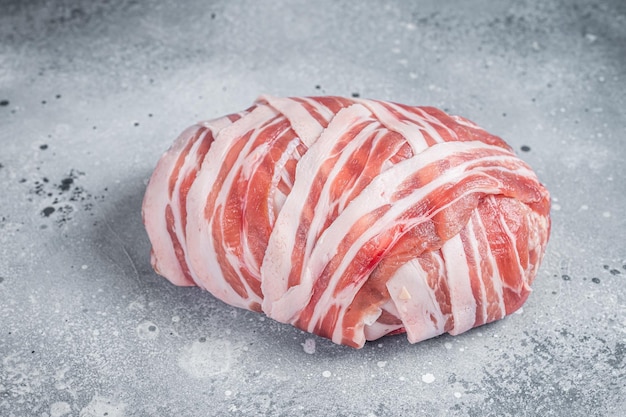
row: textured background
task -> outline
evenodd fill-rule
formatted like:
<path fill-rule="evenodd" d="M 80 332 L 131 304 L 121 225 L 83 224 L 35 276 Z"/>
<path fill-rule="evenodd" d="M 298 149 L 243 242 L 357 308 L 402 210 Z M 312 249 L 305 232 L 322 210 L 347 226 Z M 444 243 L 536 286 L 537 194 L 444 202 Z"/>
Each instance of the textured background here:
<path fill-rule="evenodd" d="M 454 416 L 618 416 L 626 406 L 626 54 L 626 2 L 618 0 L 348 2 L 256 1 L 14 1 L 0 0 L 0 416 L 104 416 L 301 415 L 382 416 L 405 415 Z M 387 337 L 358 350 L 339 346 L 253 313 L 229 307 L 196 288 L 176 288 L 152 272 L 149 263 L 149 244 L 141 223 L 140 207 L 145 185 L 157 160 L 179 132 L 192 123 L 245 108 L 261 93 L 277 95 L 352 94 L 413 104 L 433 105 L 468 118 L 506 139 L 536 170 L 553 195 L 553 230 L 550 245 L 530 299 L 520 313 L 456 337 L 444 336 L 410 346 L 404 336 Z"/>

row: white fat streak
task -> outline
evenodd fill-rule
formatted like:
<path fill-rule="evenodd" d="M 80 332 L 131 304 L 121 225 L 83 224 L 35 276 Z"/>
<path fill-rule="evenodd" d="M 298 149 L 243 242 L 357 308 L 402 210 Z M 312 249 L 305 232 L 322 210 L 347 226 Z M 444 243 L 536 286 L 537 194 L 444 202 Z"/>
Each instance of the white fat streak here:
<path fill-rule="evenodd" d="M 358 346 L 363 346 L 365 340 L 371 341 L 379 339 L 384 336 L 396 330 L 400 329 L 404 326 L 401 324 L 393 325 L 395 324 L 387 324 L 381 323 L 377 321 L 370 326 L 365 326 L 363 333 L 364 338 L 363 342 L 358 341 L 354 340 L 360 345 Z"/>
<path fill-rule="evenodd" d="M 251 112 L 219 132 L 203 163 L 202 167 L 188 194 L 188 212 L 187 237 L 190 263 L 205 288 L 218 298 L 234 306 L 248 308 L 249 300 L 242 299 L 232 288 L 225 279 L 219 264 L 212 236 L 213 212 L 209 219 L 205 219 L 204 212 L 208 197 L 215 183 L 221 167 L 217 161 L 224 161 L 226 156 L 235 140 L 251 130 L 256 128 L 277 114 L 271 107 L 260 105 Z M 218 199 L 231 187 L 230 181 L 225 181 L 220 192 Z M 253 291 L 248 291 L 249 295 L 254 296 Z M 216 209 L 220 203 L 216 201 L 215 205 Z M 240 154 L 245 156 L 245 151 Z"/>
<path fill-rule="evenodd" d="M 460 116 L 454 115 L 449 116 L 457 123 L 461 125 L 465 126 L 482 131 L 486 131 L 483 128 L 477 125 L 473 122 L 470 120 Z"/>
<path fill-rule="evenodd" d="M 423 135 L 422 130 L 418 125 L 399 120 L 383 105 L 378 101 L 363 99 L 355 99 L 355 100 L 368 108 L 384 126 L 390 130 L 401 134 L 407 141 L 413 150 L 413 154 L 418 154 L 428 148 L 427 142 Z"/>
<path fill-rule="evenodd" d="M 328 213 L 338 204 L 341 211 L 350 203 L 346 200 L 350 197 L 351 190 L 345 190 L 342 196 L 335 202 L 330 202 L 330 194 L 332 181 L 327 181 L 324 186 L 314 212 L 315 213 L 307 239 L 307 246 L 305 260 L 309 258 L 310 253 L 316 242 L 322 227 L 328 217 Z M 363 145 L 363 142 L 367 140 L 380 127 L 380 123 L 374 123 L 369 125 L 358 134 L 344 149 L 339 159 L 329 174 L 328 178 L 332 179 L 339 175 L 345 166 L 350 160 L 352 154 Z M 343 339 L 343 314 L 338 319 L 332 339 L 340 344 Z M 373 326 L 382 312 L 380 309 L 376 313 L 362 317 L 366 326 Z M 372 148 L 387 132 L 386 130 L 379 130 L 373 140 Z M 364 344 L 365 337 L 364 333 L 355 334 L 356 339 L 352 340 L 359 345 Z M 376 331 L 372 328 L 370 332 L 375 332 L 381 331 L 385 328 L 392 329 L 396 328 L 393 326 L 386 325 L 376 327 Z M 393 166 L 391 163 L 387 164 L 383 163 L 381 166 L 381 172 Z"/>
<path fill-rule="evenodd" d="M 529 255 L 538 251 L 539 257 L 534 265 L 531 261 L 527 267 L 525 276 L 527 283 L 530 278 L 534 277 L 544 254 L 545 247 L 542 246 L 548 242 L 549 219 L 546 217 L 533 210 L 529 210 L 529 216 L 528 220 L 530 235 L 529 233 L 528 244 Z"/>
<path fill-rule="evenodd" d="M 477 210 L 474 210 L 468 227 L 471 234 L 471 242 L 474 243 L 472 247 L 478 264 L 487 263 L 491 266 L 492 272 L 491 277 L 486 277 L 482 276 L 482 268 L 479 269 L 482 277 L 481 283 L 484 295 L 486 294 L 484 284 L 482 280 L 487 279 L 491 281 L 498 298 L 498 305 L 501 312 L 501 317 L 506 316 L 506 310 L 503 298 L 503 282 L 497 264 L 496 260 L 488 244 L 487 232 L 484 224 Z M 487 249 L 486 253 L 480 253 L 478 246 L 479 239 L 484 242 Z M 485 318 L 487 311 L 486 298 L 483 303 Z M 484 201 L 494 199 L 494 196 L 488 196 Z M 476 235 L 477 229 L 481 236 Z"/>
<path fill-rule="evenodd" d="M 308 97 L 300 97 L 302 98 L 300 99 L 305 101 L 310 105 L 315 108 L 320 115 L 325 118 L 325 120 L 329 121 L 334 117 L 336 113 L 330 110 L 329 108 L 322 104 Z"/>
<path fill-rule="evenodd" d="M 331 258 L 337 253 L 338 245 L 347 234 L 355 221 L 379 207 L 389 204 L 392 196 L 399 184 L 415 173 L 415 167 L 421 167 L 438 160 L 446 158 L 458 152 L 465 152 L 482 148 L 490 149 L 498 152 L 497 156 L 483 157 L 482 161 L 505 160 L 516 157 L 500 148 L 477 141 L 473 142 L 445 142 L 430 148 L 418 155 L 400 162 L 374 179 L 346 208 L 334 222 L 321 235 L 304 271 L 301 286 L 308 285 L 303 289 L 297 291 L 310 292 L 313 280 L 319 276 Z M 436 189 L 447 183 L 451 183 L 466 175 L 482 171 L 482 167 L 475 167 L 472 171 L 466 172 L 467 167 L 476 163 L 476 159 L 470 159 L 450 169 L 421 188 L 415 190 L 404 198 L 394 202 L 390 209 L 365 231 L 362 235 L 358 237 L 346 253 L 315 308 L 310 327 L 312 329 L 331 303 L 342 304 L 344 310 L 349 304 L 362 283 L 346 288 L 337 296 L 333 296 L 338 281 L 363 245 L 396 223 L 399 216 Z M 296 292 L 294 286 L 285 297 L 274 304 L 281 305 L 302 306 L 308 299 L 290 299 Z M 428 215 L 421 219 L 411 219 L 411 227 L 426 220 L 448 206 L 443 206 L 432 210 Z M 476 189 L 471 192 L 498 192 L 496 187 L 484 189 Z"/>
<path fill-rule="evenodd" d="M 474 232 L 474 223 L 473 219 L 476 215 L 476 210 L 474 210 L 465 227 L 467 234 L 467 241 L 463 243 L 466 252 L 471 252 L 473 258 L 475 262 L 475 272 L 477 276 L 480 289 L 482 317 L 487 317 L 487 309 L 489 301 L 487 297 L 484 279 L 488 278 L 483 276 L 481 266 L 483 257 L 479 251 L 477 238 Z M 476 301 L 476 308 L 478 308 L 478 304 Z"/>
<path fill-rule="evenodd" d="M 393 102 L 386 102 L 387 106 L 392 107 L 399 113 L 411 121 L 413 124 L 398 120 L 385 106 L 376 101 L 367 100 L 371 109 L 375 106 L 379 113 L 374 113 L 378 116 L 386 113 L 384 125 L 389 129 L 403 134 L 412 145 L 414 153 L 418 153 L 422 151 L 424 146 L 428 146 L 426 140 L 423 135 L 422 131 L 427 132 L 432 139 L 438 143 L 444 142 L 444 139 L 434 127 L 435 124 L 448 131 L 452 137 L 457 137 L 456 133 L 445 125 L 437 118 L 429 114 L 417 106 L 415 109 L 421 114 L 419 115 L 409 111 Z M 410 141 L 413 136 L 405 136 L 412 133 L 419 134 L 419 141 Z"/>
<path fill-rule="evenodd" d="M 307 147 L 317 140 L 317 137 L 312 137 L 317 133 L 319 138 L 324 128 L 308 113 L 300 103 L 294 100 L 277 98 L 266 95 L 260 97 L 257 101 L 265 100 L 271 105 L 273 104 L 277 110 L 286 111 L 287 113 L 282 112 L 289 121 L 297 135 L 276 163 L 270 191 L 270 198 L 268 201 L 268 211 L 270 214 L 270 227 L 274 225 L 275 217 L 274 213 L 278 213 L 281 209 L 287 196 L 276 188 L 282 179 L 291 189 L 293 185 L 291 179 L 283 168 L 287 162 L 292 156 L 299 144 L 302 143 Z M 302 97 L 299 99 L 304 101 L 317 110 L 320 115 L 329 121 L 335 116 L 335 113 L 325 106 L 318 102 L 308 97 Z M 295 130 L 293 124 L 294 120 L 303 123 L 311 122 L 311 117 L 319 126 L 314 127 L 312 131 L 308 129 L 302 129 L 300 123 Z M 301 121 L 298 117 L 303 109 L 307 115 L 307 119 Z M 295 108 L 298 106 L 302 107 L 301 109 Z M 290 101 L 285 104 L 285 100 Z M 300 137 L 304 134 L 304 138 Z"/>
<path fill-rule="evenodd" d="M 286 117 L 289 121 L 291 126 L 307 147 L 310 147 L 319 137 L 324 129 L 314 117 L 297 101 L 287 98 L 280 98 L 267 95 L 261 95 L 257 101 L 264 100 L 271 106 Z"/>
<path fill-rule="evenodd" d="M 427 113 L 421 109 L 416 108 L 422 116 L 421 116 L 409 111 L 393 102 L 386 103 L 395 110 L 416 124 L 424 131 L 428 133 L 435 142 L 439 143 L 444 142 L 443 138 L 433 126 L 433 125 L 437 125 L 448 130 L 455 138 L 456 136 L 453 131 L 448 128 L 437 118 Z"/>
<path fill-rule="evenodd" d="M 273 228 L 275 223 L 276 215 L 275 213 L 279 213 L 282 208 L 283 207 L 287 197 L 287 195 L 277 188 L 272 190 L 272 198 L 268 199 L 268 207 L 269 223 L 271 228 Z"/>
<path fill-rule="evenodd" d="M 346 164 L 350 162 L 353 153 L 359 149 L 363 144 L 380 125 L 377 123 L 371 123 L 364 128 L 360 133 L 355 136 L 341 152 L 340 156 L 331 170 L 328 175 L 329 180 L 324 183 L 318 200 L 314 209 L 314 213 L 309 230 L 308 229 L 304 261 L 308 259 L 317 239 L 320 234 L 329 214 L 334 208 L 344 198 L 348 198 L 351 190 L 345 190 L 342 196 L 338 201 L 331 201 L 331 195 L 333 181 L 336 177 L 340 176 Z M 328 157 L 333 157 L 330 153 L 331 148 L 326 150 L 330 152 L 324 156 L 324 163 Z M 365 119 L 358 119 L 353 122 L 354 124 L 362 122 Z M 344 131 L 348 130 L 353 126 L 349 125 L 344 127 Z"/>
<path fill-rule="evenodd" d="M 290 158 L 293 152 L 297 147 L 300 141 L 296 136 L 288 145 L 278 161 L 274 166 L 274 172 L 268 197 L 268 213 L 270 225 L 273 225 L 274 219 L 274 200 L 272 197 L 282 176 L 286 178 L 284 167 L 286 163 Z M 262 143 L 251 151 L 242 162 L 242 175 L 246 181 L 250 181 L 252 176 L 259 168 L 264 161 L 265 157 L 272 147 L 271 143 Z M 249 239 L 243 239 L 243 254 L 244 262 L 253 273 L 260 277 L 260 266 L 256 261 L 252 252 Z M 282 122 L 280 119 L 272 124 L 263 128 L 263 130 Z M 280 133 L 280 137 L 290 131 L 289 128 Z M 250 145 L 254 140 L 256 135 L 250 138 Z M 235 165 L 231 171 L 232 172 L 236 171 L 237 167 Z M 276 212 L 281 211 L 279 206 Z M 251 192 L 256 192 L 252 189 Z"/>
<path fill-rule="evenodd" d="M 211 130 L 211 131 L 215 137 L 220 131 L 229 126 L 233 123 L 227 116 L 215 119 L 198 122 L 198 125 L 205 127 Z M 241 115 L 247 114 L 247 112 L 242 112 Z"/>
<path fill-rule="evenodd" d="M 189 265 L 187 243 L 184 231 L 185 225 L 182 224 L 182 205 L 187 203 L 180 200 L 180 188 L 184 180 L 191 170 L 195 169 L 199 149 L 205 140 L 208 134 L 212 133 L 211 129 L 204 131 L 192 146 L 184 159 L 183 164 L 180 169 L 177 180 L 174 187 L 172 199 L 172 209 L 175 226 L 175 233 L 182 248 L 188 267 Z M 199 280 L 193 270 L 189 269 L 190 274 L 195 283 Z M 189 139 L 193 138 L 192 134 Z M 221 121 L 221 118 L 216 121 Z"/>
<path fill-rule="evenodd" d="M 431 125 L 436 125 L 447 130 L 453 137 L 457 137 L 454 131 L 448 127 L 438 118 L 427 112 L 421 107 L 413 107 L 414 110 L 417 111 L 426 122 Z M 407 111 L 406 109 L 400 108 L 406 114 L 411 115 L 412 113 Z M 452 118 L 455 116 L 447 115 Z M 440 136 L 439 137 L 440 139 L 444 139 Z M 412 115 L 415 117 L 415 114 Z"/>
<path fill-rule="evenodd" d="M 285 166 L 292 157 L 298 146 L 301 142 L 299 137 L 295 136 L 275 163 L 273 175 L 268 196 L 268 211 L 270 226 L 273 227 L 277 213 L 279 213 L 283 205 L 286 198 L 285 194 L 279 190 L 278 186 L 282 179 L 292 188 L 291 180 L 286 173 Z"/>
<path fill-rule="evenodd" d="M 241 175 L 248 181 L 252 176 L 258 169 L 263 162 L 263 158 L 267 153 L 270 147 L 270 143 L 262 143 L 247 154 L 248 155 L 242 155 L 244 160 L 239 159 L 237 160 L 242 162 L 240 164 L 241 170 Z M 257 131 L 249 140 L 248 145 L 250 145 L 256 136 Z M 272 126 L 278 122 L 272 124 L 264 127 L 263 130 Z M 231 172 L 235 171 L 234 168 Z"/>
<path fill-rule="evenodd" d="M 262 307 L 265 314 L 279 321 L 288 322 L 304 305 L 288 304 L 275 308 L 274 303 L 287 293 L 298 292 L 297 298 L 304 301 L 310 297 L 310 291 L 311 283 L 288 288 L 288 279 L 292 267 L 291 258 L 293 250 L 297 243 L 296 238 L 300 217 L 305 205 L 316 174 L 331 152 L 337 140 L 347 129 L 355 123 L 370 115 L 367 109 L 359 105 L 355 105 L 340 110 L 324 132 L 299 161 L 296 169 L 294 185 L 278 215 L 269 239 L 261 270 L 262 282 L 262 289 L 264 296 Z"/>
<path fill-rule="evenodd" d="M 404 327 L 403 323 L 395 324 L 384 324 L 377 321 L 370 325 L 366 324 L 364 327 L 363 335 L 365 340 L 376 340 L 383 336 L 384 336 L 391 332 L 399 329 Z M 388 313 L 396 317 L 399 317 L 399 314 L 392 300 L 388 300 L 385 304 L 382 305 L 380 309 L 382 314 L 383 309 Z M 357 339 L 361 337 L 361 335 L 357 335 Z M 358 341 L 359 339 L 354 340 Z"/>
<path fill-rule="evenodd" d="M 176 256 L 172 239 L 167 231 L 166 208 L 169 203 L 169 180 L 179 155 L 198 130 L 198 125 L 187 128 L 181 133 L 171 147 L 162 156 L 157 164 L 145 192 L 142 208 L 145 225 L 152 246 L 154 266 L 159 273 L 176 285 L 184 284 L 187 280 Z M 178 204 L 172 204 L 172 211 L 179 210 Z"/>
<path fill-rule="evenodd" d="M 520 276 L 523 278 L 525 277 L 525 273 L 522 267 L 521 262 L 519 258 L 519 254 L 515 247 L 516 236 L 512 233 L 507 224 L 506 220 L 503 215 L 501 211 L 498 211 L 498 218 L 510 242 L 512 242 L 513 248 L 513 252 L 515 256 L 516 265 L 519 271 Z M 527 279 L 522 279 L 521 288 L 512 288 L 508 285 L 507 287 L 512 289 L 519 293 L 522 289 L 531 290 L 526 280 Z M 489 204 L 496 206 L 495 198 L 494 200 L 493 198 L 489 200 Z M 504 285 L 504 281 L 502 280 L 502 284 Z"/>
<path fill-rule="evenodd" d="M 359 331 L 355 331 L 352 340 L 353 343 L 361 347 L 364 345 L 366 338 L 365 328 L 369 328 L 370 330 L 368 334 L 376 333 L 381 331 L 385 328 L 389 329 L 384 333 L 377 337 L 376 339 L 386 334 L 390 331 L 401 326 L 391 326 L 387 325 L 381 326 L 377 326 L 377 321 L 382 313 L 382 309 L 379 308 L 362 317 L 362 322 L 363 326 Z M 341 314 L 337 319 L 336 325 L 335 325 L 331 339 L 335 343 L 342 344 L 344 339 L 343 328 L 344 328 L 343 323 L 345 315 Z M 366 339 L 370 341 L 375 339 Z"/>
<path fill-rule="evenodd" d="M 458 234 L 442 244 L 441 252 L 445 261 L 450 295 L 450 300 L 454 322 L 454 327 L 448 332 L 452 335 L 456 335 L 464 332 L 472 328 L 475 322 L 476 310 L 476 301 L 473 296 L 469 272 L 469 268 L 462 241 Z"/>
<path fill-rule="evenodd" d="M 240 170 L 244 181 L 249 181 L 251 176 L 262 162 L 264 156 L 269 148 L 268 143 L 261 143 L 256 148 L 252 148 L 260 133 L 264 133 L 266 129 L 270 128 L 281 121 L 275 121 L 269 124 L 264 124 L 277 115 L 272 109 L 267 106 L 262 106 L 267 110 L 264 117 L 250 136 L 245 144 L 242 148 L 224 180 L 222 187 L 216 199 L 215 208 L 221 207 L 224 209 L 227 198 L 231 190 L 239 179 L 239 174 Z M 244 268 L 260 277 L 260 269 L 255 260 L 250 247 L 248 239 L 243 239 L 243 259 L 244 265 L 241 264 L 241 260 L 238 256 L 234 255 L 231 248 L 227 245 L 223 245 L 224 252 L 229 263 L 248 293 L 248 301 L 260 303 L 261 299 L 253 292 L 241 270 Z M 210 228 L 216 219 L 211 218 Z M 247 131 L 242 132 L 244 135 Z"/>
<path fill-rule="evenodd" d="M 351 195 L 353 188 L 344 191 L 344 192 L 337 201 L 333 203 L 338 206 L 341 212 L 349 203 L 348 198 L 352 197 Z M 378 130 L 370 148 L 374 148 L 377 144 L 388 132 L 386 129 L 382 130 L 380 125 L 377 123 L 372 126 Z M 341 170 L 347 161 L 348 162 L 347 158 L 356 150 L 354 145 L 353 147 L 351 143 L 350 149 L 346 148 L 346 152 L 350 153 L 342 158 L 340 162 L 335 167 L 333 171 Z M 379 172 L 383 172 L 394 165 L 387 158 L 382 164 Z M 368 133 L 366 137 L 362 138 L 360 136 L 353 141 L 359 140 L 358 147 L 362 146 L 361 145 L 360 139 L 368 139 L 372 130 L 369 126 L 365 131 Z M 328 177 L 333 179 L 335 175 L 339 175 L 334 172 Z M 390 157 L 394 155 L 397 150 L 398 146 L 394 152 L 390 152 Z M 378 155 L 373 155 L 375 159 Z M 355 181 L 355 186 L 358 181 Z"/>
<path fill-rule="evenodd" d="M 251 136 L 246 146 L 242 151 L 237 161 L 240 162 L 232 167 L 228 179 L 232 175 L 231 183 L 234 183 L 237 178 L 234 175 L 241 166 L 241 175 L 245 181 L 250 181 L 253 175 L 264 161 L 265 156 L 271 148 L 270 144 L 265 142 L 260 144 L 255 148 L 246 154 L 246 152 L 252 144 L 259 133 L 281 122 L 279 120 L 259 130 L 255 131 L 255 134 Z M 260 266 L 256 261 L 251 248 L 249 239 L 242 239 L 242 244 L 243 262 L 252 273 L 260 277 Z M 230 262 L 235 268 L 239 272 L 238 261 L 235 263 Z M 273 216 L 273 210 L 268 215 Z M 282 131 L 281 135 L 286 133 Z M 228 194 L 228 190 L 224 197 Z M 240 278 L 243 279 L 242 275 Z"/>
<path fill-rule="evenodd" d="M 410 343 L 414 343 L 443 334 L 446 318 L 442 312 L 434 289 L 428 285 L 428 272 L 424 270 L 418 259 L 412 259 L 397 270 L 395 274 L 387 281 L 386 286 L 407 332 L 407 337 Z M 432 314 L 435 318 L 436 324 L 431 319 Z"/>

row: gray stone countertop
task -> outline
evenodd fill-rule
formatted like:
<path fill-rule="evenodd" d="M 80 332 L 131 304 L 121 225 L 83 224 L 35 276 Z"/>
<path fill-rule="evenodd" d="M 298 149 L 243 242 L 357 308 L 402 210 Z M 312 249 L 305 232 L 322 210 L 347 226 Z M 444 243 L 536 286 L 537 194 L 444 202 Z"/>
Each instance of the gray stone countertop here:
<path fill-rule="evenodd" d="M 0 0 L 0 416 L 7 416 L 317 416 L 620 416 L 626 408 L 626 5 L 622 0 L 432 1 L 161 1 Z M 411 346 L 403 335 L 384 338 L 358 350 L 342 347 L 253 313 L 227 306 L 197 288 L 177 288 L 153 272 L 149 263 L 149 243 L 141 222 L 140 208 L 145 185 L 159 156 L 188 124 L 244 109 L 263 92 L 274 95 L 356 95 L 419 105 L 432 105 L 469 118 L 509 142 L 536 171 L 551 192 L 553 229 L 550 244 L 531 296 L 519 313 L 455 337 L 446 335 Z"/>

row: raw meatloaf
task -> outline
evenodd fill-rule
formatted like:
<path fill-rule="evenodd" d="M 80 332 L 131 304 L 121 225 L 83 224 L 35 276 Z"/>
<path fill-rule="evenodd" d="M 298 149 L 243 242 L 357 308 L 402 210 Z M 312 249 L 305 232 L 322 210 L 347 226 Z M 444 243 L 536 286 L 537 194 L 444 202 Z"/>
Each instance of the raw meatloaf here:
<path fill-rule="evenodd" d="M 334 97 L 303 97 L 281 98 L 262 96 L 247 110 L 210 121 L 201 122 L 185 130 L 158 163 L 147 188 L 143 205 L 143 218 L 152 246 L 153 269 L 177 285 L 198 285 L 230 305 L 261 312 L 274 319 L 349 346 L 362 347 L 366 341 L 405 331 L 411 344 L 446 332 L 456 335 L 514 312 L 526 301 L 549 238 L 550 195 L 527 164 L 517 157 L 507 144 L 466 119 L 429 107 L 416 107 L 383 101 Z"/>

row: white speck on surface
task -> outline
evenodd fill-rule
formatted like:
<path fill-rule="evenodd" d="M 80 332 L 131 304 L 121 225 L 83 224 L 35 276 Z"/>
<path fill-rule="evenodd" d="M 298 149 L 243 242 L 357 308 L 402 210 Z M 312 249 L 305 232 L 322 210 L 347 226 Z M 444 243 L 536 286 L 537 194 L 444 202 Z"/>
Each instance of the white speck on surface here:
<path fill-rule="evenodd" d="M 134 311 L 141 311 L 145 309 L 145 307 L 143 303 L 138 299 L 137 299 L 128 304 L 127 310 Z"/>
<path fill-rule="evenodd" d="M 455 398 L 461 398 L 462 394 L 459 392 L 454 392 L 454 394 L 453 394 Z"/>
<path fill-rule="evenodd" d="M 429 384 L 435 381 L 435 379 L 434 375 L 430 373 L 423 374 L 421 378 L 423 382 Z"/>
<path fill-rule="evenodd" d="M 325 371 L 323 371 L 322 374 L 323 377 L 328 378 L 331 376 L 331 372 L 327 370 Z"/>
<path fill-rule="evenodd" d="M 136 331 L 137 334 L 140 339 L 149 340 L 153 340 L 157 338 L 159 334 L 159 330 L 157 326 L 152 322 L 148 320 L 144 320 L 137 326 Z"/>
<path fill-rule="evenodd" d="M 81 266 L 82 271 L 83 270 L 84 270 L 88 269 L 88 265 L 84 264 Z"/>
<path fill-rule="evenodd" d="M 171 320 L 173 323 L 177 323 L 180 322 L 180 316 L 176 315 L 172 316 Z"/>
<path fill-rule="evenodd" d="M 588 205 L 584 204 L 582 206 L 581 204 L 580 210 L 581 210 L 585 211 L 589 209 Z"/>
<path fill-rule="evenodd" d="M 50 416 L 53 417 L 60 417 L 65 415 L 71 412 L 71 405 L 66 402 L 61 402 L 56 402 L 50 405 Z"/>
<path fill-rule="evenodd" d="M 377 365 L 379 368 L 383 368 L 387 365 L 387 361 L 379 361 L 378 360 Z"/>
<path fill-rule="evenodd" d="M 311 338 L 307 338 L 303 344 L 302 342 L 303 349 L 305 353 L 310 354 L 314 354 L 316 351 L 316 344 L 315 339 Z"/>
<path fill-rule="evenodd" d="M 522 314 L 524 310 L 523 311 L 523 307 L 521 307 L 516 311 L 515 310 L 514 314 Z"/>
<path fill-rule="evenodd" d="M 196 341 L 189 345 L 184 347 L 178 359 L 178 365 L 191 376 L 197 378 L 206 378 L 227 372 L 230 369 L 232 360 L 232 349 L 229 341 L 217 339 L 213 339 L 209 341 Z"/>
<path fill-rule="evenodd" d="M 608 211 L 606 211 L 602 213 L 602 216 L 606 218 L 610 218 L 611 217 L 611 213 Z"/>
<path fill-rule="evenodd" d="M 70 369 L 69 365 L 64 367 L 56 371 L 54 377 L 55 380 L 60 381 L 64 379 L 65 379 L 66 376 L 65 375 Z"/>
<path fill-rule="evenodd" d="M 554 211 L 558 211 L 561 210 L 561 206 L 559 204 L 555 203 L 553 205 L 552 203 L 552 208 Z"/>
<path fill-rule="evenodd" d="M 230 396 L 232 395 L 232 391 L 228 390 L 227 390 L 224 392 L 225 396 Z"/>
<path fill-rule="evenodd" d="M 452 349 L 452 344 L 448 342 L 445 342 L 444 345 L 444 347 L 448 350 Z"/>
<path fill-rule="evenodd" d="M 126 408 L 126 404 L 121 402 L 117 402 L 111 399 L 97 395 L 92 399 L 88 405 L 81 410 L 79 416 L 82 417 L 100 417 L 104 416 L 111 417 L 124 417 L 124 409 Z"/>

